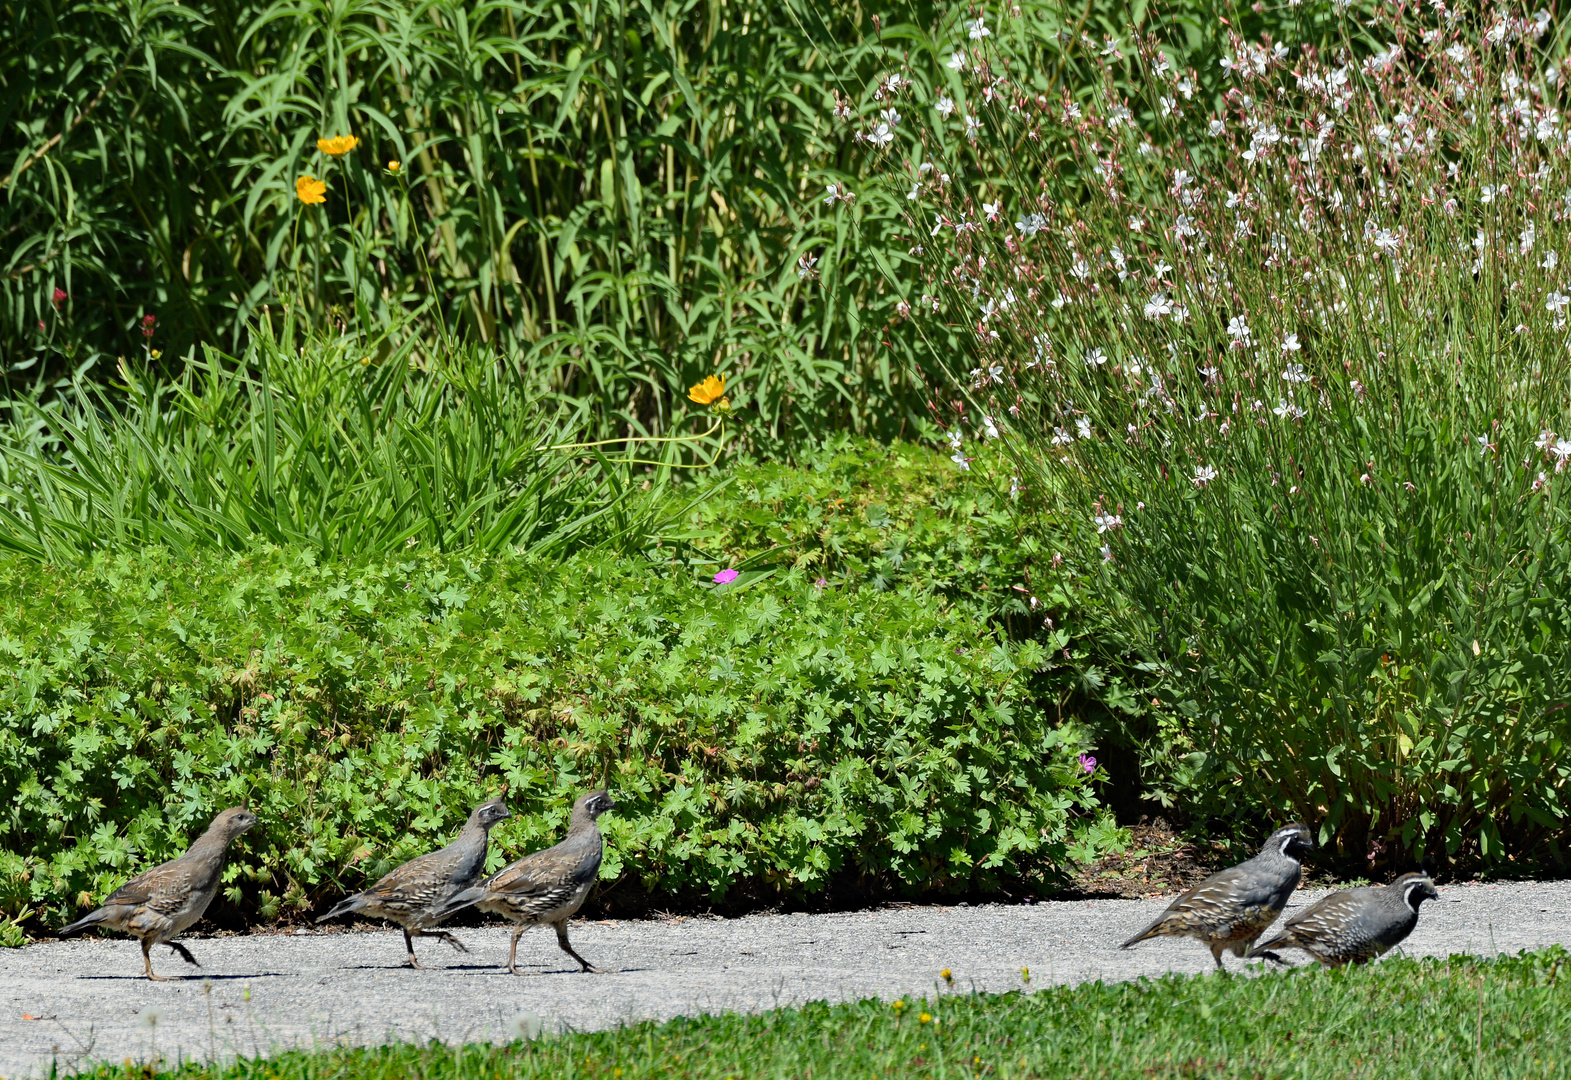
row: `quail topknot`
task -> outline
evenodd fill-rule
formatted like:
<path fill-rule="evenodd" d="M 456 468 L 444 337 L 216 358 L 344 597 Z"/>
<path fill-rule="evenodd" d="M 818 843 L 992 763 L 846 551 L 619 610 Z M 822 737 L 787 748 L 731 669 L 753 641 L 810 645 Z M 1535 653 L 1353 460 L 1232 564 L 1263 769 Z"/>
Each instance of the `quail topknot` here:
<path fill-rule="evenodd" d="M 258 817 L 242 806 L 223 810 L 183 855 L 135 876 L 110 895 L 99 909 L 59 930 L 62 939 L 96 925 L 127 932 L 141 939 L 146 978 L 166 982 L 168 977 L 154 975 L 149 952 L 153 944 L 167 944 L 192 966 L 200 966 L 185 946 L 173 939 L 201 919 L 218 890 L 227 848 L 232 840 L 256 824 Z"/>
<path fill-rule="evenodd" d="M 484 871 L 489 828 L 512 815 L 500 797 L 476 806 L 456 839 L 450 845 L 405 862 L 364 891 L 348 897 L 315 921 L 319 923 L 345 914 L 357 913 L 396 922 L 403 930 L 407 954 L 405 966 L 420 968 L 412 943 L 414 937 L 436 937 L 463 953 L 469 950 L 449 932 L 431 930 L 447 914 L 436 909 L 457 894 L 475 883 Z"/>
<path fill-rule="evenodd" d="M 1188 936 L 1208 946 L 1219 969 L 1223 969 L 1222 954 L 1228 950 L 1243 958 L 1256 938 L 1277 918 L 1301 878 L 1301 858 L 1314 848 L 1308 827 L 1295 822 L 1272 833 L 1257 856 L 1216 874 L 1180 895 L 1154 922 L 1122 944 L 1123 949 L 1155 936 Z"/>
<path fill-rule="evenodd" d="M 1417 924 L 1420 906 L 1425 899 L 1438 899 L 1438 893 L 1427 872 L 1409 872 L 1386 886 L 1365 887 L 1333 892 L 1288 920 L 1281 931 L 1249 954 L 1262 955 L 1267 949 L 1296 948 L 1304 951 L 1326 966 L 1335 967 L 1350 963 L 1361 964 L 1374 959 L 1405 939 Z"/>
<path fill-rule="evenodd" d="M 511 863 L 480 884 L 458 893 L 440 907 L 437 915 L 442 918 L 470 905 L 501 915 L 518 925 L 512 933 L 507 971 L 516 975 L 516 950 L 521 933 L 530 925 L 549 924 L 555 928 L 559 947 L 580 964 L 583 972 L 598 971 L 572 949 L 568 935 L 568 920 L 578 911 L 597 877 L 604 847 L 596 818 L 617 805 L 605 790 L 584 794 L 575 802 L 566 839 L 554 846 Z"/>

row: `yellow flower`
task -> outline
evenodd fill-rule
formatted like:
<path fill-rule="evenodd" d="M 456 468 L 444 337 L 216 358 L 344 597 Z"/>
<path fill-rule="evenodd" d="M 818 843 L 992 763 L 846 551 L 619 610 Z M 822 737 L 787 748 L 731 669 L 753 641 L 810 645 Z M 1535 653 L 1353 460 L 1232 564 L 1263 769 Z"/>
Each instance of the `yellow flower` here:
<path fill-rule="evenodd" d="M 919 1017 L 919 1023 L 925 1024 L 932 1021 L 932 1015 L 926 1012 L 922 1012 Z"/>
<path fill-rule="evenodd" d="M 323 204 L 325 200 L 326 183 L 308 175 L 303 175 L 297 179 L 296 186 L 297 196 L 301 202 L 307 205 Z"/>
<path fill-rule="evenodd" d="M 689 398 L 702 405 L 708 405 L 721 398 L 725 392 L 725 376 L 711 375 L 698 384 L 691 387 L 689 391 Z"/>
<path fill-rule="evenodd" d="M 940 976 L 947 982 L 952 982 L 952 973 L 950 969 L 946 968 L 940 972 Z"/>
<path fill-rule="evenodd" d="M 317 140 L 317 147 L 319 151 L 329 156 L 335 157 L 345 155 L 355 148 L 359 142 L 358 138 L 352 134 Z"/>
<path fill-rule="evenodd" d="M 397 160 L 389 160 L 387 163 L 387 171 L 392 174 L 397 175 L 401 170 L 401 162 Z"/>

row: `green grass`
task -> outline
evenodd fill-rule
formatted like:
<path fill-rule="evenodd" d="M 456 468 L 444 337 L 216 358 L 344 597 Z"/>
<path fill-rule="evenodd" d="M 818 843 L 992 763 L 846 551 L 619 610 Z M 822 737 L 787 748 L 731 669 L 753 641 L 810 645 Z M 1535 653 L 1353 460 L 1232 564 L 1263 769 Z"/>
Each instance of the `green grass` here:
<path fill-rule="evenodd" d="M 1304 969 L 1256 978 L 1201 976 L 990 995 L 942 992 L 927 1001 L 816 1004 L 754 1016 L 730 1015 L 642 1024 L 607 1033 L 564 1035 L 504 1046 L 414 1046 L 292 1054 L 215 1069 L 190 1066 L 162 1075 L 233 1080 L 312 1080 L 341 1077 L 452 1080 L 565 1076 L 635 1080 L 642 1077 L 751 1078 L 863 1077 L 1426 1077 L 1541 1077 L 1566 1075 L 1571 1039 L 1571 999 L 1561 986 L 1569 954 L 1560 946 L 1501 959 L 1397 960 L 1341 972 Z M 128 1066 L 90 1074 L 99 1077 L 146 1076 L 149 1072 Z"/>

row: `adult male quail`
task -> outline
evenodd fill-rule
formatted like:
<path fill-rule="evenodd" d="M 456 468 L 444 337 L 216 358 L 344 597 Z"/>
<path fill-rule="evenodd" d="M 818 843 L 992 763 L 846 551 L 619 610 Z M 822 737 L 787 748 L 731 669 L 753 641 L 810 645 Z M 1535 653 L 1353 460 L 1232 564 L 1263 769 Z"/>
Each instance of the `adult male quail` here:
<path fill-rule="evenodd" d="M 438 911 L 443 917 L 470 905 L 503 916 L 518 925 L 512 933 L 507 971 L 516 975 L 516 950 L 521 933 L 530 925 L 549 924 L 555 928 L 559 947 L 579 963 L 583 972 L 599 972 L 572 949 L 568 935 L 568 920 L 577 912 L 596 879 L 602 858 L 603 841 L 595 819 L 617 805 L 604 790 L 586 794 L 575 802 L 566 839 L 554 846 L 513 862 L 483 882 L 452 897 Z"/>
<path fill-rule="evenodd" d="M 1208 946 L 1219 969 L 1223 969 L 1222 954 L 1228 950 L 1243 958 L 1256 938 L 1274 921 L 1299 883 L 1302 857 L 1314 848 L 1312 838 L 1306 825 L 1294 823 L 1272 833 L 1257 856 L 1214 875 L 1179 896 L 1156 921 L 1122 944 L 1123 949 L 1155 936 L 1188 936 Z"/>
<path fill-rule="evenodd" d="M 484 872 L 489 828 L 512 815 L 502 799 L 497 797 L 474 808 L 457 838 L 450 845 L 405 862 L 364 891 L 348 897 L 315 921 L 319 923 L 339 916 L 354 913 L 386 919 L 402 926 L 408 959 L 405 966 L 421 968 L 412 946 L 413 937 L 437 937 L 461 952 L 469 951 L 459 940 L 446 931 L 429 929 L 446 916 L 436 910 L 441 904 L 475 883 Z"/>
<path fill-rule="evenodd" d="M 1328 967 L 1366 963 L 1403 941 L 1416 926 L 1420 906 L 1425 899 L 1438 899 L 1438 893 L 1426 872 L 1412 872 L 1403 875 L 1387 886 L 1364 887 L 1331 893 L 1288 920 L 1280 932 L 1249 954 L 1260 955 L 1267 949 L 1298 947 Z"/>
<path fill-rule="evenodd" d="M 258 818 L 243 806 L 223 810 L 184 855 L 136 875 L 108 897 L 101 908 L 59 930 L 62 939 L 96 925 L 126 932 L 141 938 L 145 974 L 150 980 L 167 981 L 167 977 L 154 975 L 149 957 L 152 944 L 167 944 L 192 966 L 200 966 L 185 946 L 173 939 L 199 920 L 218 891 L 228 843 L 257 823 Z"/>

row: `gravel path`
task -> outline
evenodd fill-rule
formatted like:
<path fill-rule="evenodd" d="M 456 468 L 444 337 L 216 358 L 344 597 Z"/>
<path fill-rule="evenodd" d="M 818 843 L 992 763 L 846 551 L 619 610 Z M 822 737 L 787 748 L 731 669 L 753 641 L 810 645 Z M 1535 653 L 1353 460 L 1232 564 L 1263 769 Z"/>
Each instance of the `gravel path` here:
<path fill-rule="evenodd" d="M 1020 968 L 1029 966 L 1033 986 L 1210 971 L 1210 955 L 1194 941 L 1154 940 L 1122 953 L 1116 945 L 1158 913 L 1167 901 L 1100 900 L 1013 906 L 910 907 L 827 915 L 768 915 L 743 918 L 574 923 L 573 945 L 609 974 L 582 974 L 557 948 L 550 929 L 531 929 L 520 942 L 520 978 L 496 967 L 506 959 L 507 929 L 498 926 L 458 931 L 472 951 L 465 956 L 436 941 L 417 942 L 426 970 L 403 969 L 401 939 L 395 930 L 187 939 L 203 969 L 191 969 L 165 947 L 155 949 L 155 971 L 187 978 L 155 985 L 142 978 L 138 942 L 121 937 L 46 943 L 0 952 L 0 1077 L 14 1080 L 46 1073 L 53 1059 L 67 1072 L 96 1060 L 205 1059 L 264 1054 L 284 1048 L 439 1038 L 449 1042 L 505 1040 L 522 1015 L 538 1016 L 548 1030 L 608 1028 L 627 1021 L 730 1010 L 758 1010 L 810 1001 L 917 995 L 932 991 L 941 969 L 952 968 L 956 987 L 998 991 L 1020 987 Z M 1571 941 L 1571 882 L 1450 886 L 1430 905 L 1403 949 L 1410 955 L 1493 954 Z M 1322 894 L 1305 890 L 1295 896 L 1290 912 Z"/>

